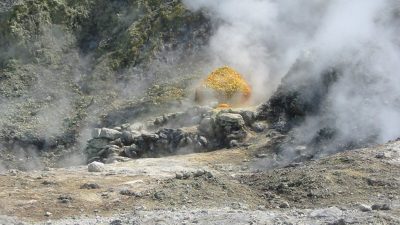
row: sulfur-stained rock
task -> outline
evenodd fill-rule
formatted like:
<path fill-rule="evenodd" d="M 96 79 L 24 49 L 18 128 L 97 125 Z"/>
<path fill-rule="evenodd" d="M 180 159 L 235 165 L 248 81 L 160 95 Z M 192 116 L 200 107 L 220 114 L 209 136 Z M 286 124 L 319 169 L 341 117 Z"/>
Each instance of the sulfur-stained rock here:
<path fill-rule="evenodd" d="M 196 96 L 195 100 L 200 103 L 209 102 L 213 98 L 217 100 L 219 104 L 237 105 L 241 105 L 246 103 L 249 99 L 251 95 L 251 89 L 249 85 L 240 74 L 230 67 L 224 66 L 214 71 L 205 79 L 203 83 L 196 91 Z"/>

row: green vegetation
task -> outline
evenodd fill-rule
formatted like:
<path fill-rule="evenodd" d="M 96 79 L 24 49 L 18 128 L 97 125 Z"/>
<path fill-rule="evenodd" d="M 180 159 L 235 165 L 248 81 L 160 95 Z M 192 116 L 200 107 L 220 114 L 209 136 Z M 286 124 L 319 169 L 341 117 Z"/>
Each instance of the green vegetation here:
<path fill-rule="evenodd" d="M 93 126 L 100 122 L 100 117 L 119 110 L 129 109 L 132 105 L 137 105 L 143 97 L 149 102 L 157 104 L 182 98 L 185 94 L 185 85 L 169 85 L 168 74 L 174 73 L 174 77 L 191 75 L 180 69 L 165 73 L 152 67 L 164 50 L 181 51 L 182 57 L 191 49 L 187 46 L 201 45 L 207 40 L 209 28 L 207 20 L 199 13 L 195 14 L 188 11 L 180 1 L 139 0 L 28 0 L 15 5 L 9 10 L 0 10 L 0 86 L 0 126 L 0 146 L 11 146 L 15 144 L 32 145 L 41 148 L 45 146 L 58 149 L 62 146 L 67 149 L 75 145 L 82 129 L 87 126 Z M 163 80 L 160 90 L 152 89 L 148 92 L 146 87 L 152 87 L 155 79 Z M 47 115 L 54 107 L 62 112 L 51 117 Z M 129 96 L 123 90 L 128 85 L 132 85 Z M 48 135 L 49 126 L 54 126 L 57 131 Z M 46 119 L 62 121 L 60 122 L 48 121 L 48 125 L 42 126 Z M 150 77 L 146 77 L 149 69 L 153 70 Z M 154 92 L 164 92 L 155 95 Z"/>

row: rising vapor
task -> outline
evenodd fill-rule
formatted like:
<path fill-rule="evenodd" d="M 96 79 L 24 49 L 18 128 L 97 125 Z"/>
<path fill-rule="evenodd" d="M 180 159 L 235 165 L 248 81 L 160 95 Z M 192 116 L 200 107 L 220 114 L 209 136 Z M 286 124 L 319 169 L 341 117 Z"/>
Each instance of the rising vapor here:
<path fill-rule="evenodd" d="M 330 153 L 350 143 L 381 143 L 395 139 L 400 136 L 400 80 L 400 40 L 399 35 L 400 13 L 400 5 L 397 1 L 385 0 L 332 0 L 294 1 L 253 0 L 249 1 L 231 0 L 214 1 L 210 0 L 183 0 L 191 10 L 203 10 L 214 22 L 215 32 L 208 46 L 208 52 L 215 65 L 228 64 L 235 67 L 249 78 L 255 90 L 257 102 L 261 100 L 266 101 L 277 88 L 284 77 L 284 85 L 302 89 L 318 89 L 313 82 L 300 86 L 303 81 L 324 79 L 320 75 L 331 68 L 339 74 L 334 83 L 322 95 L 320 102 L 313 102 L 319 105 L 318 113 L 306 116 L 305 120 L 294 128 L 291 133 L 294 138 L 293 145 L 306 145 L 311 143 L 322 129 L 335 130 L 335 135 L 323 148 L 322 153 Z"/>

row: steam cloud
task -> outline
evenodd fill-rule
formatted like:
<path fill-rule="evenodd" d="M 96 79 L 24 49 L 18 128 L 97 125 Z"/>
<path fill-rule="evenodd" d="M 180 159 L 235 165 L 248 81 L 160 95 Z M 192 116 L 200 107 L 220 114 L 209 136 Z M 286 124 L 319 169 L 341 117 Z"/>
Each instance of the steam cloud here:
<path fill-rule="evenodd" d="M 307 117 L 304 123 L 294 130 L 295 144 L 309 144 L 317 132 L 323 128 L 328 127 L 336 130 L 335 139 L 325 148 L 325 153 L 333 150 L 345 143 L 370 140 L 377 143 L 382 143 L 396 138 L 400 136 L 400 57 L 400 40 L 399 36 L 400 20 L 400 5 L 399 1 L 383 0 L 355 0 L 351 1 L 341 0 L 302 0 L 298 1 L 250 0 L 246 1 L 236 0 L 183 0 L 191 10 L 204 10 L 214 22 L 216 30 L 208 46 L 209 56 L 213 58 L 214 65 L 227 64 L 237 68 L 250 79 L 256 94 L 256 101 L 268 99 L 276 89 L 281 79 L 290 71 L 295 80 L 300 80 L 314 76 L 317 80 L 322 72 L 330 68 L 337 68 L 341 74 L 337 82 L 333 84 L 322 104 L 324 109 L 317 115 Z M 309 66 L 299 69 L 302 71 L 290 70 L 293 65 L 302 65 L 298 62 L 307 62 Z"/>

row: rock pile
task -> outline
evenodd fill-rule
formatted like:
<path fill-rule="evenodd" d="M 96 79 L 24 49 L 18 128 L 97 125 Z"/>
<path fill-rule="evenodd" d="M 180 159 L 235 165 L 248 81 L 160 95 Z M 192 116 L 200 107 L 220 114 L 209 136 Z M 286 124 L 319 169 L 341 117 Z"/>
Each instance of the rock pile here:
<path fill-rule="evenodd" d="M 124 124 L 119 127 L 111 128 L 98 128 L 93 131 L 93 137 L 88 143 L 86 150 L 88 157 L 88 162 L 98 161 L 109 163 L 120 160 L 123 157 L 133 158 L 148 157 L 153 157 L 194 152 L 204 152 L 219 148 L 239 146 L 245 139 L 249 131 L 253 130 L 260 133 L 260 128 L 254 129 L 256 115 L 253 110 L 235 110 L 231 109 L 223 110 L 216 110 L 206 107 L 193 107 L 184 112 L 163 115 L 145 123 Z"/>

